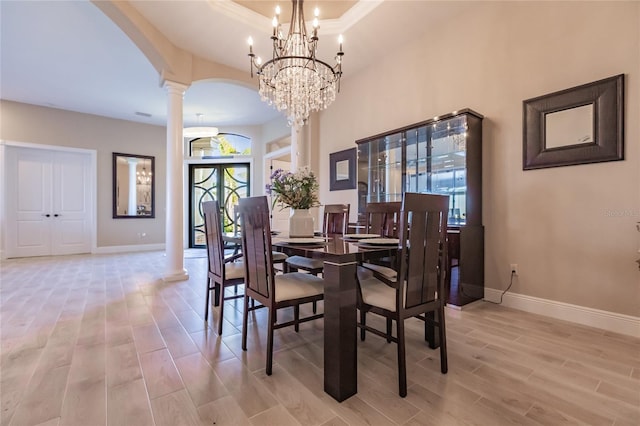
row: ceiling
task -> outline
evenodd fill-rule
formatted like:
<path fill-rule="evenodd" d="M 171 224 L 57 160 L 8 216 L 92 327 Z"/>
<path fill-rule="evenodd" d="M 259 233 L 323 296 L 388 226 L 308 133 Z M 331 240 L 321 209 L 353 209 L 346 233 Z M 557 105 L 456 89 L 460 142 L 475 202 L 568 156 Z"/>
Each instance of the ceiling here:
<path fill-rule="evenodd" d="M 321 12 L 320 19 L 338 19 L 356 4 L 357 0 L 346 1 L 324 0 L 319 0 L 311 1 L 307 0 L 306 4 L 303 1 L 303 12 L 306 20 L 312 20 L 314 10 L 317 6 Z M 236 3 L 244 7 L 271 19 L 274 15 L 275 8 L 279 5 L 281 8 L 281 22 L 290 22 L 292 4 L 285 1 L 280 2 L 267 0 L 257 1 L 233 0 Z"/>
<path fill-rule="evenodd" d="M 89 1 L 22 1 L 0 0 L 0 98 L 20 102 L 157 125 L 166 125 L 166 91 L 161 87 L 158 73 L 134 43 L 100 10 Z M 277 2 L 235 1 L 133 1 L 132 6 L 176 46 L 209 60 L 249 73 L 246 40 L 250 34 L 255 40 L 254 52 L 264 55 L 270 54 L 271 12 Z M 387 52 L 421 34 L 437 23 L 463 10 L 463 3 L 389 0 L 321 1 L 306 1 L 305 7 L 318 5 L 321 11 L 319 57 L 330 62 L 337 50 L 337 34 L 345 34 L 344 86 L 354 73 L 384 56 Z M 259 99 L 256 79 L 254 88 L 222 81 L 200 81 L 190 86 L 184 97 L 184 126 L 206 125 L 221 126 L 264 124 L 282 115 Z M 282 17 L 291 13 L 283 10 Z M 312 12 L 304 15 L 309 20 Z"/>

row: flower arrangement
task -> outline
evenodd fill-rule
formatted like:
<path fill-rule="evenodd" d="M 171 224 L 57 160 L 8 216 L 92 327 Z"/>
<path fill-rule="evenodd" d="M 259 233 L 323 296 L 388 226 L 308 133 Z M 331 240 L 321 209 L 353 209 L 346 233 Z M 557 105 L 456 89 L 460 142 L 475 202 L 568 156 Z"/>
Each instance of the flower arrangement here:
<path fill-rule="evenodd" d="M 289 207 L 295 209 L 308 209 L 320 205 L 318 195 L 319 185 L 313 172 L 307 167 L 303 167 L 294 173 L 278 169 L 273 172 L 271 176 L 271 184 L 266 185 L 266 192 L 273 197 L 274 206 L 277 202 L 284 208 Z"/>

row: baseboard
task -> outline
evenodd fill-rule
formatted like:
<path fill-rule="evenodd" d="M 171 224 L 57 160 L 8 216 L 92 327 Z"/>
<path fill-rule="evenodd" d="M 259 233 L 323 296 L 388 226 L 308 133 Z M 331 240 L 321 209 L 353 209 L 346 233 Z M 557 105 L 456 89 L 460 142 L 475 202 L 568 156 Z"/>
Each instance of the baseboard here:
<path fill-rule="evenodd" d="M 503 306 L 580 324 L 640 338 L 640 318 L 571 304 L 508 292 L 504 295 L 502 304 Z M 484 299 L 493 302 L 499 302 L 502 291 L 489 288 L 485 288 Z"/>
<path fill-rule="evenodd" d="M 446 308 L 447 307 L 454 310 L 460 311 L 468 309 L 473 307 L 477 305 L 478 304 L 483 302 L 483 299 L 478 299 L 463 305 L 457 306 L 459 305 L 446 304 Z"/>
<path fill-rule="evenodd" d="M 165 250 L 165 243 L 159 243 L 157 244 L 132 245 L 116 246 L 110 246 L 96 247 L 92 250 L 92 254 L 110 254 L 132 252 L 154 251 L 159 250 Z"/>

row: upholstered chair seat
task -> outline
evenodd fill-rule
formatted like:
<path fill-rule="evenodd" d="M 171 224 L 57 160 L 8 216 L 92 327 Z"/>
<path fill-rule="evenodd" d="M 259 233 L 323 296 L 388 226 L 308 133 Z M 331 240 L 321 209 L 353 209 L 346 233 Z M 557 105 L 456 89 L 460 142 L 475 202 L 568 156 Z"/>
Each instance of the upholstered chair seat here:
<path fill-rule="evenodd" d="M 290 269 L 297 270 L 301 269 L 309 272 L 315 274 L 322 272 L 324 265 L 324 261 L 316 259 L 312 259 L 301 256 L 290 256 L 286 261 Z"/>
<path fill-rule="evenodd" d="M 279 302 L 292 299 L 298 299 L 321 295 L 324 293 L 324 280 L 314 275 L 297 272 L 295 273 L 289 273 L 275 276 L 276 296 L 275 301 Z"/>

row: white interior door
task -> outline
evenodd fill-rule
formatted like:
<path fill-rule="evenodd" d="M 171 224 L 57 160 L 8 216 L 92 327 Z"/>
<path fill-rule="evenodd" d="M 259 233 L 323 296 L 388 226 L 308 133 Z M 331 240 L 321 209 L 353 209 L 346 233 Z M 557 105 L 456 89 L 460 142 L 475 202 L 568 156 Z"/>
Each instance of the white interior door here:
<path fill-rule="evenodd" d="M 51 251 L 51 197 L 50 192 L 52 169 L 50 153 L 41 150 L 23 149 L 8 147 L 6 151 L 7 176 L 5 180 L 6 184 L 7 210 L 7 251 L 8 257 L 36 256 L 49 255 Z"/>
<path fill-rule="evenodd" d="M 51 252 L 55 255 L 85 253 L 90 252 L 90 208 L 91 204 L 90 175 L 90 160 L 88 155 L 75 153 L 59 152 L 54 154 L 52 181 L 52 243 Z"/>
<path fill-rule="evenodd" d="M 6 147 L 6 177 L 7 257 L 20 257 L 85 253 L 90 251 L 91 236 L 90 231 L 91 211 L 90 158 L 89 154 L 62 152 L 26 148 Z"/>

